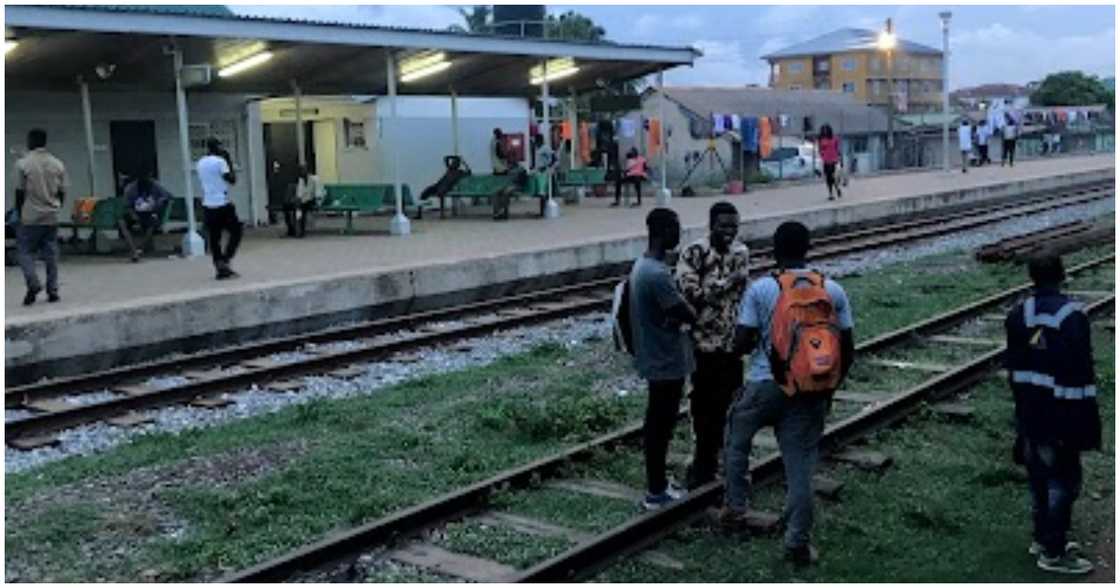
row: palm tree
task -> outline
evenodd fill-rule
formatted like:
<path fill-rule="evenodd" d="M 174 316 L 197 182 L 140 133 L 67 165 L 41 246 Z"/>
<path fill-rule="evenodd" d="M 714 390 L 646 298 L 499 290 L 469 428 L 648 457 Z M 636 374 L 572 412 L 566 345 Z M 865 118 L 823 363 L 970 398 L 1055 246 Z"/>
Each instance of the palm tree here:
<path fill-rule="evenodd" d="M 491 33 L 490 29 L 491 19 L 493 11 L 490 5 L 474 5 L 469 10 L 461 7 L 457 9 L 459 13 L 463 18 L 465 22 L 465 26 L 461 25 L 451 25 L 448 29 L 459 32 L 482 33 Z"/>

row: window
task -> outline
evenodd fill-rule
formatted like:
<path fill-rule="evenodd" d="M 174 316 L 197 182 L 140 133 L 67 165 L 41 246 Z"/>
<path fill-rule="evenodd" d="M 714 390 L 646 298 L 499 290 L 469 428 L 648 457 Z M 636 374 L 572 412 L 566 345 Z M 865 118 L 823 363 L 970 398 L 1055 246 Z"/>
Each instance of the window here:
<path fill-rule="evenodd" d="M 874 80 L 872 83 L 872 93 L 876 96 L 882 95 L 883 91 L 883 84 L 882 80 Z"/>
<path fill-rule="evenodd" d="M 789 90 L 800 90 L 802 89 L 800 85 L 793 84 L 795 85 L 789 85 Z"/>
<path fill-rule="evenodd" d="M 846 137 L 845 139 L 850 147 L 852 152 L 857 153 L 864 153 L 868 151 L 868 140 L 866 136 L 857 136 L 853 137 Z"/>
<path fill-rule="evenodd" d="M 773 73 L 775 77 L 777 77 L 781 75 L 781 65 L 776 63 L 773 66 Z"/>
<path fill-rule="evenodd" d="M 856 63 L 856 59 L 853 57 L 849 57 L 842 60 L 842 69 L 845 71 L 855 71 L 857 66 Z"/>
<path fill-rule="evenodd" d="M 816 72 L 828 72 L 830 68 L 829 61 L 825 60 L 821 60 L 816 63 Z"/>
<path fill-rule="evenodd" d="M 874 72 L 880 72 L 882 64 L 880 58 L 877 56 L 872 56 L 870 62 L 870 69 Z"/>
<path fill-rule="evenodd" d="M 845 82 L 842 86 L 842 91 L 845 93 L 855 93 L 855 83 L 851 82 Z"/>
<path fill-rule="evenodd" d="M 801 62 L 790 62 L 788 68 L 789 73 L 793 74 L 798 73 L 802 73 L 804 69 L 803 66 L 804 64 Z"/>

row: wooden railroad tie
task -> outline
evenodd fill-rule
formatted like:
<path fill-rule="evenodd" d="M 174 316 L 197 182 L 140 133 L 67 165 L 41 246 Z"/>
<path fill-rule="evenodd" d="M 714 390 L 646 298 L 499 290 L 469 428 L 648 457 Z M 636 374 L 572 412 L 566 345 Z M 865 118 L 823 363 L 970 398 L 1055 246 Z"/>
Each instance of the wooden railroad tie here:
<path fill-rule="evenodd" d="M 260 357 L 247 360 L 240 363 L 241 366 L 250 369 L 265 369 L 275 367 L 282 363 L 274 360 L 270 357 Z"/>
<path fill-rule="evenodd" d="M 36 435 L 16 438 L 7 440 L 8 445 L 16 449 L 24 451 L 28 451 L 40 448 L 56 446 L 60 444 L 60 439 L 52 435 Z"/>
<path fill-rule="evenodd" d="M 747 531 L 753 534 L 760 535 L 764 535 L 776 533 L 781 528 L 781 518 L 778 514 L 766 511 L 748 510 L 745 515 L 744 521 Z M 719 509 L 714 507 L 707 510 L 707 513 L 710 523 L 717 527 L 719 526 Z"/>
<path fill-rule="evenodd" d="M 948 371 L 953 368 L 942 364 L 881 359 L 870 359 L 863 362 L 867 364 L 876 366 L 899 369 L 912 370 L 934 373 L 943 373 Z"/>
<path fill-rule="evenodd" d="M 367 370 L 362 366 L 349 366 L 328 372 L 328 375 L 335 378 L 344 379 L 353 379 L 365 374 Z"/>
<path fill-rule="evenodd" d="M 129 384 L 125 385 L 119 385 L 112 388 L 112 391 L 129 396 L 141 396 L 153 392 L 154 388 L 150 387 L 145 384 Z"/>
<path fill-rule="evenodd" d="M 1068 290 L 1063 292 L 1069 296 L 1088 298 L 1105 298 L 1114 295 L 1114 291 L 1096 290 Z"/>
<path fill-rule="evenodd" d="M 563 479 L 545 481 L 543 487 L 602 497 L 634 502 L 644 498 L 643 492 L 627 486 L 608 481 L 585 479 Z"/>
<path fill-rule="evenodd" d="M 37 412 L 50 413 L 55 413 L 62 412 L 73 409 L 77 406 L 57 399 L 42 399 L 24 403 L 24 407 Z"/>
<path fill-rule="evenodd" d="M 204 369 L 196 369 L 184 371 L 182 375 L 192 380 L 201 380 L 216 379 L 221 377 L 224 375 L 224 371 L 219 367 Z"/>
<path fill-rule="evenodd" d="M 929 342 L 954 345 L 989 348 L 1001 346 L 1005 343 L 999 339 L 985 338 L 965 337 L 945 335 L 935 335 L 928 338 Z"/>
<path fill-rule="evenodd" d="M 132 427 L 150 423 L 155 421 L 155 417 L 146 413 L 130 412 L 123 415 L 108 418 L 105 422 L 113 426 L 122 427 Z"/>
<path fill-rule="evenodd" d="M 194 407 L 200 408 L 215 409 L 224 407 L 233 404 L 233 400 L 223 396 L 200 396 L 193 399 L 189 404 Z"/>
<path fill-rule="evenodd" d="M 850 392 L 836 392 L 833 397 L 835 401 L 865 404 L 871 404 L 889 399 L 891 395 L 887 393 L 872 393 Z"/>
<path fill-rule="evenodd" d="M 516 577 L 517 571 L 514 567 L 490 560 L 456 553 L 429 544 L 413 543 L 388 553 L 389 558 L 439 573 L 476 582 L 489 583 L 502 583 L 509 582 Z"/>
<path fill-rule="evenodd" d="M 875 471 L 884 469 L 890 465 L 893 461 L 891 457 L 882 453 L 873 451 L 848 448 L 838 452 L 834 453 L 829 456 L 832 460 L 854 465 L 862 469 Z"/>
<path fill-rule="evenodd" d="M 272 382 L 267 385 L 267 391 L 282 393 L 292 392 L 296 392 L 305 388 L 305 383 L 300 380 L 287 380 L 289 381 Z"/>
<path fill-rule="evenodd" d="M 844 486 L 844 483 L 821 475 L 817 475 L 812 478 L 812 485 L 814 492 L 824 498 L 834 501 L 839 500 L 839 494 Z"/>
<path fill-rule="evenodd" d="M 975 415 L 975 411 L 972 407 L 962 403 L 948 402 L 942 402 L 931 405 L 931 409 L 934 413 L 945 417 L 951 420 L 966 421 L 972 420 Z"/>

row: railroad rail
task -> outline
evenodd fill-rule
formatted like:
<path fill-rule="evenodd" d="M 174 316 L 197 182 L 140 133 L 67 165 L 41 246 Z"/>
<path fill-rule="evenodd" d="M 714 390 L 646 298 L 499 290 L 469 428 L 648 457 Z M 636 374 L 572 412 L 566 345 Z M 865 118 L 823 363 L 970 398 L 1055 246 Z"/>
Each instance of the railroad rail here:
<path fill-rule="evenodd" d="M 32 448 L 53 442 L 46 434 L 59 430 L 157 407 L 194 401 L 259 384 L 273 383 L 300 376 L 328 373 L 356 363 L 378 361 L 409 350 L 445 344 L 498 331 L 606 309 L 610 302 L 610 291 L 618 276 L 456 307 L 390 318 L 188 356 L 12 388 L 5 392 L 6 408 L 27 407 L 42 413 L 6 421 L 5 441 L 17 447 Z M 1112 197 L 1112 184 L 1098 182 L 1079 186 L 1057 194 L 1040 194 L 1012 204 L 989 205 L 975 210 L 869 228 L 817 239 L 809 259 L 819 260 L 965 230 L 1016 217 Z M 420 331 L 385 342 L 362 344 L 357 349 L 329 352 L 304 349 L 306 345 L 361 339 L 418 326 Z M 89 404 L 63 405 L 43 401 L 55 397 L 108 388 L 119 393 L 111 400 Z M 186 384 L 152 389 L 137 383 L 141 378 L 193 370 Z M 765 249 L 751 260 L 755 275 L 775 267 Z M 271 354 L 298 350 L 314 356 L 291 362 L 271 362 Z M 462 321 L 463 326 L 451 328 L 423 326 L 450 320 Z M 240 363 L 243 369 L 235 373 L 223 373 L 215 367 Z"/>
<path fill-rule="evenodd" d="M 636 424 L 554 455 L 496 475 L 471 486 L 321 540 L 300 549 L 223 578 L 223 582 L 269 582 L 289 580 L 352 560 L 367 552 L 412 540 L 425 531 L 453 521 L 465 519 L 485 509 L 489 495 L 506 488 L 527 488 L 554 475 L 570 462 L 588 459 L 598 450 L 637 442 L 641 435 L 641 425 Z M 481 580 L 526 582 L 571 581 L 587 577 L 617 558 L 644 549 L 683 525 L 705 514 L 705 510 L 722 496 L 722 483 L 717 481 L 694 490 L 687 498 L 663 510 L 639 516 L 618 528 L 582 541 L 568 551 L 526 570 Z M 901 393 L 884 395 L 863 411 L 828 425 L 821 440 L 822 455 L 828 455 L 869 434 L 904 419 L 927 402 L 931 402 L 962 391 L 986 378 L 999 364 L 1006 347 L 998 343 L 969 360 Z M 934 342 L 943 333 L 1017 299 L 1030 290 L 1031 284 L 1024 284 L 857 344 L 858 357 L 886 352 L 920 337 Z M 754 462 L 751 477 L 760 484 L 777 479 L 782 474 L 780 456 L 776 452 Z M 1115 261 L 1113 254 L 1068 269 L 1070 279 Z M 1110 310 L 1115 302 L 1115 294 L 1107 293 L 1086 307 L 1091 316 Z"/>

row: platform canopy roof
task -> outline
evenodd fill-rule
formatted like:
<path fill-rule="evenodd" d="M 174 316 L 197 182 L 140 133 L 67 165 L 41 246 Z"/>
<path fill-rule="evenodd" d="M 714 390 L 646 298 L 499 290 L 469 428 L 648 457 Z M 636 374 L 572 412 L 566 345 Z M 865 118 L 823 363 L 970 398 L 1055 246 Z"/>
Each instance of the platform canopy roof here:
<path fill-rule="evenodd" d="M 409 83 L 397 83 L 400 94 L 446 94 L 452 87 L 460 95 L 511 96 L 540 94 L 540 86 L 530 83 L 530 70 L 545 60 L 564 58 L 573 59 L 578 72 L 550 83 L 553 96 L 596 89 L 605 81 L 629 80 L 680 65 L 691 65 L 701 53 L 693 48 L 575 42 L 330 22 L 243 16 L 205 6 L 47 6 L 9 5 L 5 7 L 6 38 L 19 44 L 6 53 L 6 83 L 9 90 L 72 90 L 79 76 L 101 91 L 171 90 L 175 86 L 172 59 L 164 50 L 173 43 L 183 50 L 185 65 L 210 64 L 213 74 L 209 84 L 192 87 L 191 91 L 280 95 L 291 94 L 291 80 L 297 80 L 304 94 L 387 94 L 386 53 L 394 55 L 398 65 L 439 52 L 451 65 L 438 72 Z M 230 77 L 218 77 L 218 70 L 266 51 L 273 55 L 270 60 Z"/>

